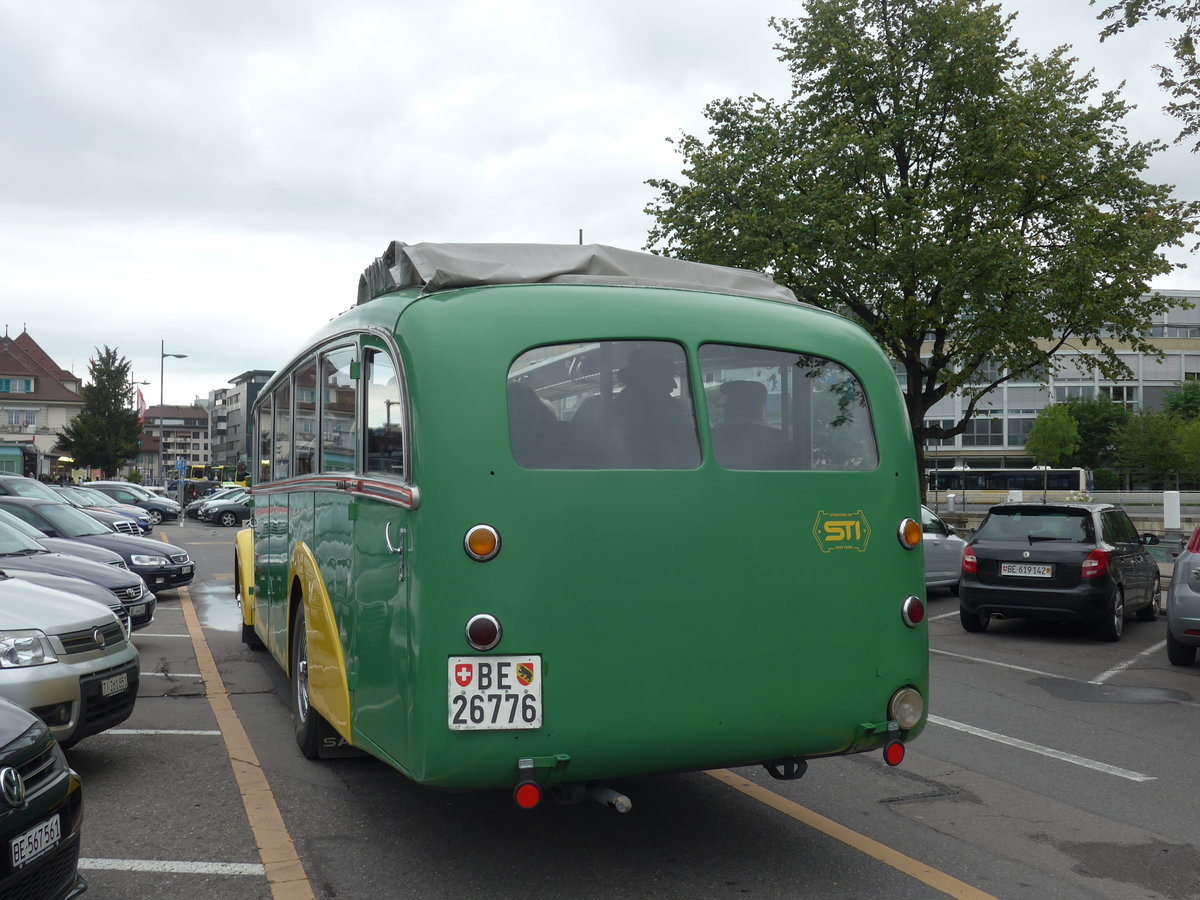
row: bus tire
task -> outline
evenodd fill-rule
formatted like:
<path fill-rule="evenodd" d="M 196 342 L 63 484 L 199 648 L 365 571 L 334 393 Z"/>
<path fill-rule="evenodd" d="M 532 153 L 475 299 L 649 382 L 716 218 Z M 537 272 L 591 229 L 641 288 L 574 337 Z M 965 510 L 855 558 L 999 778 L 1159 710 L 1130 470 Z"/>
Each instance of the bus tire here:
<path fill-rule="evenodd" d="M 1123 632 L 1125 606 L 1123 593 L 1120 588 L 1114 588 L 1113 592 L 1108 601 L 1104 616 L 1097 625 L 1096 636 L 1101 640 L 1113 642 L 1119 641 Z"/>
<path fill-rule="evenodd" d="M 979 613 L 973 613 L 968 611 L 960 605 L 960 623 L 965 631 L 973 633 L 977 633 L 986 631 L 990 621 L 990 617 Z"/>
<path fill-rule="evenodd" d="M 307 759 L 316 759 L 319 755 L 320 714 L 309 704 L 307 641 L 304 610 L 301 602 L 294 615 L 292 626 L 292 647 L 290 675 L 292 708 L 296 741 L 301 752 Z"/>
<path fill-rule="evenodd" d="M 247 593 L 242 586 L 240 562 L 235 553 L 233 569 L 235 581 L 235 595 L 238 601 L 239 611 L 242 615 L 241 640 L 246 647 L 253 651 L 266 650 L 265 645 L 254 630 L 253 625 L 246 624 L 242 605 L 248 602 Z"/>

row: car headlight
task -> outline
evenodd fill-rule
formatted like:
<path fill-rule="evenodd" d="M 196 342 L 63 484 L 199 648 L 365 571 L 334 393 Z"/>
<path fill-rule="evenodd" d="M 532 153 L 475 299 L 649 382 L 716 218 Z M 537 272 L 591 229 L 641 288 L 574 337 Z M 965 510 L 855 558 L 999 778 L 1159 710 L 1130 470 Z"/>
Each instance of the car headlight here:
<path fill-rule="evenodd" d="M 147 567 L 160 566 L 165 566 L 169 564 L 168 559 L 162 556 L 136 554 L 131 556 L 131 560 L 134 565 Z"/>
<path fill-rule="evenodd" d="M 0 632 L 0 668 L 11 668 L 41 665 L 58 662 L 57 657 L 45 633 L 39 630 L 12 630 Z"/>

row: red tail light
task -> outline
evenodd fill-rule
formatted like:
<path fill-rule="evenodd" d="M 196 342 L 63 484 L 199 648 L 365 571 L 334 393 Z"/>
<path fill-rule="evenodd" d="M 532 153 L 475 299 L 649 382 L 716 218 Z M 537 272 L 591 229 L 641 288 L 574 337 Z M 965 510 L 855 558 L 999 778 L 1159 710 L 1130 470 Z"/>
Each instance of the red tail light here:
<path fill-rule="evenodd" d="M 903 761 L 905 754 L 905 746 L 900 740 L 892 740 L 887 743 L 884 748 L 883 753 L 885 761 L 889 766 L 898 766 Z"/>
<path fill-rule="evenodd" d="M 977 560 L 972 548 L 968 546 L 964 550 L 961 569 L 964 573 L 973 574 L 977 574 L 978 569 Z"/>
<path fill-rule="evenodd" d="M 540 786 L 536 782 L 528 781 L 522 781 L 514 788 L 514 800 L 517 806 L 523 809 L 533 809 L 539 804 L 542 798 L 542 791 Z"/>
<path fill-rule="evenodd" d="M 1100 549 L 1093 549 L 1084 561 L 1081 568 L 1081 578 L 1085 578 L 1096 577 L 1105 574 L 1109 568 L 1109 555 L 1108 551 Z"/>

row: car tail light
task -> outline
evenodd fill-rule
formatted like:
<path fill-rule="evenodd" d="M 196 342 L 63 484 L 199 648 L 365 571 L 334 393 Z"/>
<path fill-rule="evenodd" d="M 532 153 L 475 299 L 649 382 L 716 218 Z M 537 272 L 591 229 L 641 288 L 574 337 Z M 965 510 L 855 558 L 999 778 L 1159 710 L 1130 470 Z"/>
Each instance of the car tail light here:
<path fill-rule="evenodd" d="M 964 550 L 961 568 L 964 573 L 973 574 L 977 574 L 978 570 L 977 559 L 971 547 L 967 546 Z"/>
<path fill-rule="evenodd" d="M 1081 570 L 1081 578 L 1085 578 L 1096 577 L 1105 574 L 1109 568 L 1109 552 L 1098 548 L 1091 551 L 1082 563 Z"/>
<path fill-rule="evenodd" d="M 542 791 L 540 786 L 536 782 L 530 781 L 522 781 L 516 786 L 513 794 L 515 803 L 519 808 L 526 809 L 533 809 L 539 804 L 542 798 Z"/>

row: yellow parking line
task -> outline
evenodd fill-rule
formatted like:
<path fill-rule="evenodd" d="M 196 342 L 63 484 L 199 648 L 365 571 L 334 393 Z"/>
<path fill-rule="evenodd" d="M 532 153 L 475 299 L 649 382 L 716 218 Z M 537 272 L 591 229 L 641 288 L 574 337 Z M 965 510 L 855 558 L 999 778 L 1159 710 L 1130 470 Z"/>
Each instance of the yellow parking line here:
<path fill-rule="evenodd" d="M 206 695 L 221 732 L 274 900 L 315 900 L 315 895 L 275 801 L 256 754 L 233 708 L 198 619 L 187 588 L 178 589 L 185 622 L 191 637 Z"/>
<path fill-rule="evenodd" d="M 993 896 L 852 830 L 727 770 L 709 770 L 707 774 L 754 799 L 883 863 L 926 884 L 945 895 L 963 900 L 997 900 Z"/>

